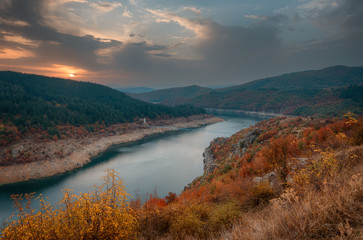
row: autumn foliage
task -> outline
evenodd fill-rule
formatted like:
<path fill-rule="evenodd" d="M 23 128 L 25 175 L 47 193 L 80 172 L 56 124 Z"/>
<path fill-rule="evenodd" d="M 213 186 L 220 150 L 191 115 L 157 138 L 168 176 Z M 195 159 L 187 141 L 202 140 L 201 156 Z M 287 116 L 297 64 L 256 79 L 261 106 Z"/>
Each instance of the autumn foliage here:
<path fill-rule="evenodd" d="M 40 198 L 42 209 L 37 213 L 27 211 L 19 204 L 19 219 L 9 224 L 3 231 L 4 239 L 38 239 L 42 238 L 65 239 L 228 239 L 360 239 L 363 226 L 362 175 L 358 172 L 362 170 L 363 149 L 362 145 L 363 119 L 349 113 L 340 119 L 317 119 L 296 117 L 283 117 L 266 120 L 252 127 L 240 131 L 229 138 L 214 141 L 210 148 L 217 166 L 214 170 L 196 179 L 179 195 L 171 193 L 162 198 L 152 193 L 144 203 L 138 198 L 128 201 L 128 195 L 115 172 L 109 171 L 104 184 L 96 188 L 90 193 L 77 196 L 66 192 L 58 207 L 51 207 Z M 256 135 L 251 138 L 251 131 Z M 19 203 L 18 197 L 14 203 Z"/>
<path fill-rule="evenodd" d="M 3 231 L 3 238 L 6 239 L 136 239 L 138 230 L 138 220 L 135 212 L 129 207 L 128 198 L 131 196 L 125 192 L 125 188 L 123 182 L 114 170 L 108 170 L 103 184 L 99 186 L 95 186 L 91 192 L 79 195 L 71 194 L 69 190 L 65 190 L 63 198 L 57 206 L 52 206 L 48 203 L 40 196 L 38 199 L 41 205 L 40 211 L 36 212 L 30 209 L 30 205 L 31 195 L 19 196 L 12 196 L 18 209 L 17 220 L 12 221 Z M 27 203 L 25 206 L 20 203 L 25 199 Z"/>
<path fill-rule="evenodd" d="M 361 127 L 362 119 L 345 117 L 341 119 L 316 119 L 283 117 L 264 121 L 251 128 L 243 130 L 224 140 L 218 139 L 210 148 L 218 166 L 213 172 L 198 178 L 183 192 L 171 202 L 167 202 L 168 196 L 163 199 L 153 196 L 136 210 L 139 214 L 141 235 L 146 239 L 219 239 L 222 233 L 221 239 L 257 239 L 262 238 L 269 239 L 267 236 L 240 234 L 246 230 L 238 223 L 245 217 L 253 217 L 255 213 L 271 207 L 270 201 L 280 201 L 282 205 L 284 200 L 276 200 L 289 196 L 301 199 L 305 196 L 310 196 L 303 201 L 324 196 L 321 192 L 326 187 L 327 181 L 333 181 L 334 177 L 361 163 L 363 152 L 359 143 L 359 134 L 355 134 Z M 307 236 L 330 239 L 335 236 L 340 236 L 341 232 L 350 231 L 351 236 L 359 236 L 355 230 L 348 230 L 355 227 L 360 218 L 355 214 L 344 219 L 335 215 L 330 219 L 327 214 L 320 214 L 321 218 L 315 219 L 317 226 L 311 229 L 315 233 L 303 235 L 302 231 L 300 236 Z M 259 137 L 249 144 L 243 144 L 242 149 L 239 142 L 257 128 L 261 130 Z M 332 207 L 330 211 L 335 211 L 332 203 L 337 202 L 346 207 L 347 203 L 342 203 L 344 196 L 340 195 L 340 199 L 321 199 L 310 205 L 316 207 L 324 201 Z M 285 232 L 281 235 L 276 235 L 277 238 L 292 239 L 293 235 L 288 235 L 289 227 L 295 220 L 291 214 L 290 223 L 284 222 L 287 227 Z M 356 210 L 360 203 L 359 201 L 348 207 Z M 241 228 L 237 233 L 226 234 L 234 228 Z M 346 194 L 355 198 L 359 192 Z M 324 224 L 332 224 L 328 230 L 324 228 Z M 280 212 L 289 210 L 275 207 Z M 354 227 L 346 221 L 354 223 Z M 263 218 L 268 218 L 267 213 Z M 313 218 L 315 216 L 305 215 Z"/>

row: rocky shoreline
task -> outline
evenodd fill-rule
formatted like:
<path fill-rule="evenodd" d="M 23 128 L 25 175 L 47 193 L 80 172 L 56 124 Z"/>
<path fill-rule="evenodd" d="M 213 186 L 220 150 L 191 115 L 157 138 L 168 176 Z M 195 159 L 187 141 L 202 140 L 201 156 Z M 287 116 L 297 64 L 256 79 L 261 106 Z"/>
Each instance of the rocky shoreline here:
<path fill-rule="evenodd" d="M 172 119 L 162 120 L 162 125 L 169 128 L 151 128 L 141 123 L 133 124 L 133 131 L 121 131 L 109 136 L 97 137 L 92 135 L 81 139 L 65 139 L 51 142 L 46 144 L 40 143 L 29 143 L 34 151 L 50 151 L 57 152 L 70 151 L 65 157 L 60 154 L 50 159 L 36 161 L 28 163 L 18 164 L 6 166 L 0 166 L 0 184 L 6 184 L 53 176 L 54 175 L 67 172 L 81 167 L 90 162 L 93 157 L 105 151 L 113 145 L 137 141 L 142 139 L 147 136 L 172 131 L 177 131 L 177 128 L 195 128 L 219 122 L 224 120 L 211 115 L 196 115 L 198 116 L 182 117 Z M 23 148 L 22 142 L 11 147 L 14 149 Z"/>

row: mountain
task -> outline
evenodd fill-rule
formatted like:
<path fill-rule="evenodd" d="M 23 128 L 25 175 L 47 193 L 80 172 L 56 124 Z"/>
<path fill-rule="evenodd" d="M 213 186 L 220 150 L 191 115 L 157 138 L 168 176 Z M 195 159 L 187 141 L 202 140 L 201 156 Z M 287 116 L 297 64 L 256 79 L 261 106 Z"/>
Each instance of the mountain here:
<path fill-rule="evenodd" d="M 92 124 L 98 122 L 103 122 L 107 125 L 117 123 L 131 122 L 144 117 L 151 118 L 183 116 L 204 113 L 205 110 L 197 107 L 189 106 L 183 106 L 171 107 L 147 103 L 139 100 L 134 99 L 121 92 L 99 84 L 75 81 L 30 74 L 25 74 L 7 71 L 2 71 L 0 74 L 0 107 L 1 119 L 0 124 L 13 124 L 23 133 L 29 131 L 31 128 L 48 130 L 53 128 L 57 125 L 75 125 Z"/>
<path fill-rule="evenodd" d="M 196 95 L 182 98 L 178 95 L 174 93 L 173 89 L 164 89 L 163 92 L 169 94 L 167 100 L 159 101 L 163 104 L 169 105 L 180 104 L 191 104 L 197 106 L 208 108 L 233 109 L 252 111 L 261 111 L 288 114 L 297 115 L 340 115 L 345 112 L 351 111 L 361 115 L 363 112 L 363 67 L 334 66 L 320 70 L 306 71 L 286 74 L 269 78 L 262 79 L 231 87 L 216 89 L 208 89 Z M 137 98 L 150 102 L 149 96 L 158 96 L 157 91 L 144 94 L 138 94 Z M 179 93 L 184 90 L 179 88 Z"/>
<path fill-rule="evenodd" d="M 146 93 L 136 94 L 128 94 L 131 96 L 138 99 L 149 102 L 156 103 L 160 103 L 166 105 L 177 105 L 196 97 L 202 95 L 211 91 L 211 89 L 202 87 L 195 85 L 191 85 L 191 86 L 171 88 L 158 90 Z"/>
<path fill-rule="evenodd" d="M 244 89 L 232 91 L 214 91 L 207 94 L 189 100 L 183 103 L 192 104 L 196 106 L 211 108 L 232 109 L 252 111 L 260 111 L 304 116 L 311 115 L 319 115 L 324 116 L 341 115 L 349 111 L 359 114 L 363 114 L 362 98 L 363 100 L 363 85 L 354 85 L 354 86 L 331 89 L 299 89 L 287 90 L 265 89 L 258 89 L 254 90 Z"/>
<path fill-rule="evenodd" d="M 123 88 L 117 87 L 119 88 L 114 88 L 122 92 L 127 93 L 145 93 L 155 91 L 155 89 L 146 87 L 133 87 Z"/>
<path fill-rule="evenodd" d="M 363 82 L 363 67 L 332 66 L 332 67 L 325 68 L 320 70 L 314 70 L 283 74 L 283 75 L 267 78 L 253 81 L 240 85 L 224 89 L 224 91 L 228 91 L 230 89 L 277 89 L 281 90 L 302 89 L 308 88 L 311 89 L 319 89 L 336 87 L 340 87 L 359 84 Z"/>

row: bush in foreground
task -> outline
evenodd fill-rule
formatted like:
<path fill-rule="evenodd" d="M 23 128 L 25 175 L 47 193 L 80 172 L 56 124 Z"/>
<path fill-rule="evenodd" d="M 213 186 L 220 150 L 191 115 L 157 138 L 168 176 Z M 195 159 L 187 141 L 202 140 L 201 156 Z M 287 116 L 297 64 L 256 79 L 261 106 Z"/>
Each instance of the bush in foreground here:
<path fill-rule="evenodd" d="M 125 190 L 122 178 L 121 180 L 114 170 L 107 170 L 107 174 L 104 178 L 104 183 L 100 186 L 95 186 L 93 190 L 89 193 L 85 193 L 78 196 L 70 193 L 70 191 L 66 190 L 63 198 L 56 206 L 52 206 L 40 197 L 41 210 L 36 213 L 30 209 L 30 205 L 31 195 L 12 196 L 18 209 L 17 220 L 10 223 L 3 231 L 3 238 L 6 239 L 104 239 L 136 239 L 138 231 L 138 220 L 135 213 L 129 206 L 128 201 L 129 195 Z M 20 203 L 25 200 L 29 203 L 24 206 Z"/>

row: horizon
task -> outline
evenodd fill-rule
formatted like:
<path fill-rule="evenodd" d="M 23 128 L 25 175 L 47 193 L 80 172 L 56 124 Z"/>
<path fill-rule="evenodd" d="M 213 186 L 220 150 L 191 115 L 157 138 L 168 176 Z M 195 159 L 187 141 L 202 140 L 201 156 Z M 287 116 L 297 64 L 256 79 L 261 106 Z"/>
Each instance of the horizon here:
<path fill-rule="evenodd" d="M 44 0 L 7 0 L 0 3 L 0 69 L 97 83 L 105 85 L 118 85 L 122 87 L 147 87 L 158 89 L 196 85 L 206 87 L 239 85 L 247 82 L 288 73 L 320 69 L 336 65 L 355 66 L 363 66 L 363 50 L 360 45 L 363 40 L 363 31 L 359 23 L 363 21 L 363 2 L 355 0 L 338 0 L 334 1 L 320 0 L 271 1 L 233 0 L 221 3 L 217 1 L 183 2 L 132 0 L 127 1 L 71 0 L 54 1 Z"/>
<path fill-rule="evenodd" d="M 196 84 L 184 85 L 177 86 L 155 87 L 148 86 L 144 85 L 145 86 L 126 85 L 112 84 L 114 83 L 108 84 L 106 84 L 84 80 L 80 80 L 73 78 L 50 76 L 40 74 L 25 72 L 20 72 L 9 70 L 0 70 L 0 72 L 11 72 L 23 74 L 26 74 L 42 76 L 52 78 L 58 78 L 66 80 L 95 83 L 98 84 L 118 90 L 122 89 L 126 90 L 127 89 L 136 89 L 140 88 L 153 89 L 149 91 L 155 91 L 176 88 L 182 88 L 195 86 L 204 88 L 215 89 L 220 89 L 232 87 L 241 85 L 252 82 L 281 76 L 291 74 L 304 72 L 309 71 L 318 71 L 330 68 L 339 67 L 356 68 L 363 67 L 363 66 L 350 66 L 340 65 L 337 65 L 333 66 L 329 66 L 324 68 L 318 69 L 313 69 L 301 71 L 293 72 L 289 72 L 277 75 L 272 76 L 268 76 L 264 78 L 254 79 L 253 80 L 241 83 L 230 84 L 224 85 L 209 85 L 205 86 Z M 139 92 L 142 93 L 144 92 Z"/>

